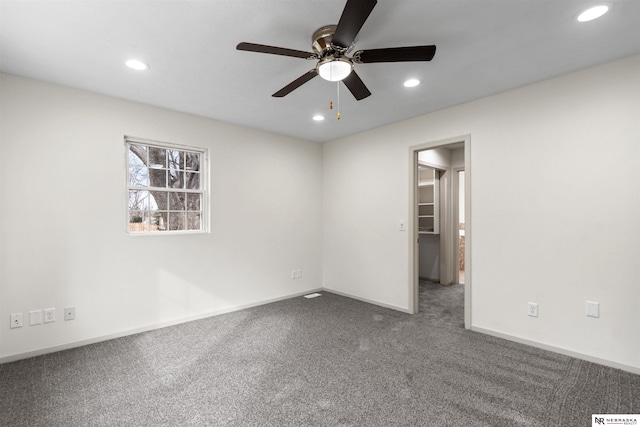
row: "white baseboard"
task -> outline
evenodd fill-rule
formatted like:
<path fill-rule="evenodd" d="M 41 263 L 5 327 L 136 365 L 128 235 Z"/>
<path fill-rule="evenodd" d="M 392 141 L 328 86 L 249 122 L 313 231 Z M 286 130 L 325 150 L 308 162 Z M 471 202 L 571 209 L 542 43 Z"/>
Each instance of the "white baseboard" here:
<path fill-rule="evenodd" d="M 364 298 L 347 293 L 324 287 L 323 290 L 338 295 L 350 298 L 356 300 L 379 306 L 391 309 L 409 314 L 411 314 L 408 308 L 401 307 L 372 300 Z"/>
<path fill-rule="evenodd" d="M 636 367 L 584 354 L 563 348 L 513 335 L 503 333 L 492 329 L 475 326 L 472 325 L 471 330 L 477 332 L 523 344 L 542 349 L 561 354 L 575 358 L 621 370 L 636 374 L 640 374 L 640 367 Z"/>
<path fill-rule="evenodd" d="M 110 334 L 79 340 L 20 353 L 11 354 L 6 356 L 0 357 L 0 364 L 12 362 L 42 355 L 79 347 L 113 339 L 145 332 L 197 320 L 237 311 L 297 297 L 309 294 L 315 292 L 322 292 L 322 287 L 301 292 L 274 298 L 258 302 L 231 307 L 176 319 L 144 326 Z"/>

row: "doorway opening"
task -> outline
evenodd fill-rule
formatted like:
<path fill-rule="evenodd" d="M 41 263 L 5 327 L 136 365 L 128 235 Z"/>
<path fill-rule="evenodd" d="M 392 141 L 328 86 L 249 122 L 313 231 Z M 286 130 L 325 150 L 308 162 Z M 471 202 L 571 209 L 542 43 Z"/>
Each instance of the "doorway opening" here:
<path fill-rule="evenodd" d="M 410 207 L 413 214 L 409 225 L 410 237 L 410 306 L 415 314 L 419 311 L 424 301 L 432 301 L 436 294 L 426 294 L 431 290 L 450 288 L 447 292 L 458 290 L 458 301 L 464 301 L 464 326 L 469 329 L 471 325 L 471 303 L 470 214 L 470 136 L 464 136 L 410 147 L 411 175 Z"/>
<path fill-rule="evenodd" d="M 444 224 L 443 215 L 444 211 L 443 202 L 447 195 L 446 185 L 442 185 L 448 178 L 448 171 L 430 163 L 424 159 L 429 157 L 429 150 L 418 153 L 417 207 L 418 211 L 417 221 L 418 227 L 418 275 L 420 280 L 439 283 L 446 281 L 443 269 L 441 252 L 444 243 L 441 238 L 440 234 Z"/>

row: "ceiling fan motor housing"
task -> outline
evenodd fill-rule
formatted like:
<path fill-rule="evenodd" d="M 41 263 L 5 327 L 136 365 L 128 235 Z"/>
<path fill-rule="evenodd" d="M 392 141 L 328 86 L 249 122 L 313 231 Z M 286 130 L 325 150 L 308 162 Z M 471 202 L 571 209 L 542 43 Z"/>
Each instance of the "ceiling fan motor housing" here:
<path fill-rule="evenodd" d="M 335 53 L 335 48 L 332 44 L 333 33 L 334 34 L 337 27 L 336 25 L 328 25 L 320 28 L 315 31 L 312 36 L 312 48 L 319 58 Z"/>
<path fill-rule="evenodd" d="M 316 66 L 316 72 L 324 79 L 330 81 L 339 81 L 345 78 L 353 70 L 353 62 L 345 54 L 348 49 L 339 47 L 332 44 L 332 39 L 337 27 L 336 25 L 328 25 L 320 28 L 315 31 L 312 36 L 312 48 L 317 55 L 319 60 Z"/>

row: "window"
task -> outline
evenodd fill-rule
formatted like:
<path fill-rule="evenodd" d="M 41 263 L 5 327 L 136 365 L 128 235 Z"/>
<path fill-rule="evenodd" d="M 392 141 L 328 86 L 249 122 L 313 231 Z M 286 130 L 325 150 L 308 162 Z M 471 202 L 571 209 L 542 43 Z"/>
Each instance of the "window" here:
<path fill-rule="evenodd" d="M 196 232 L 207 232 L 206 210 L 207 154 L 205 149 L 134 139 L 125 137 L 127 160 L 127 197 L 128 203 L 126 232 L 134 234 L 158 234 Z"/>

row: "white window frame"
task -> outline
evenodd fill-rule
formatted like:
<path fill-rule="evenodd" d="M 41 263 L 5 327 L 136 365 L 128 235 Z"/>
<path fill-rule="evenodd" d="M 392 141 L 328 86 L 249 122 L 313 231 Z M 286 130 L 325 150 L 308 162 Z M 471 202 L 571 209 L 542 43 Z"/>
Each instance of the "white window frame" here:
<path fill-rule="evenodd" d="M 164 142 L 129 136 L 124 136 L 125 158 L 125 233 L 131 236 L 147 236 L 170 235 L 199 234 L 204 234 L 209 233 L 209 164 L 208 149 L 200 147 L 189 146 L 173 143 Z M 200 230 L 154 230 L 132 231 L 130 227 L 130 193 L 132 190 L 153 191 L 200 194 Z M 130 145 L 137 145 L 155 148 L 196 153 L 200 154 L 200 166 L 199 170 L 200 176 L 199 189 L 195 190 L 186 188 L 178 189 L 167 187 L 163 188 L 159 187 L 132 185 L 130 175 L 131 167 L 129 153 L 130 155 Z M 172 211 L 167 208 L 166 212 L 171 213 Z M 169 169 L 168 165 L 164 168 Z"/>

